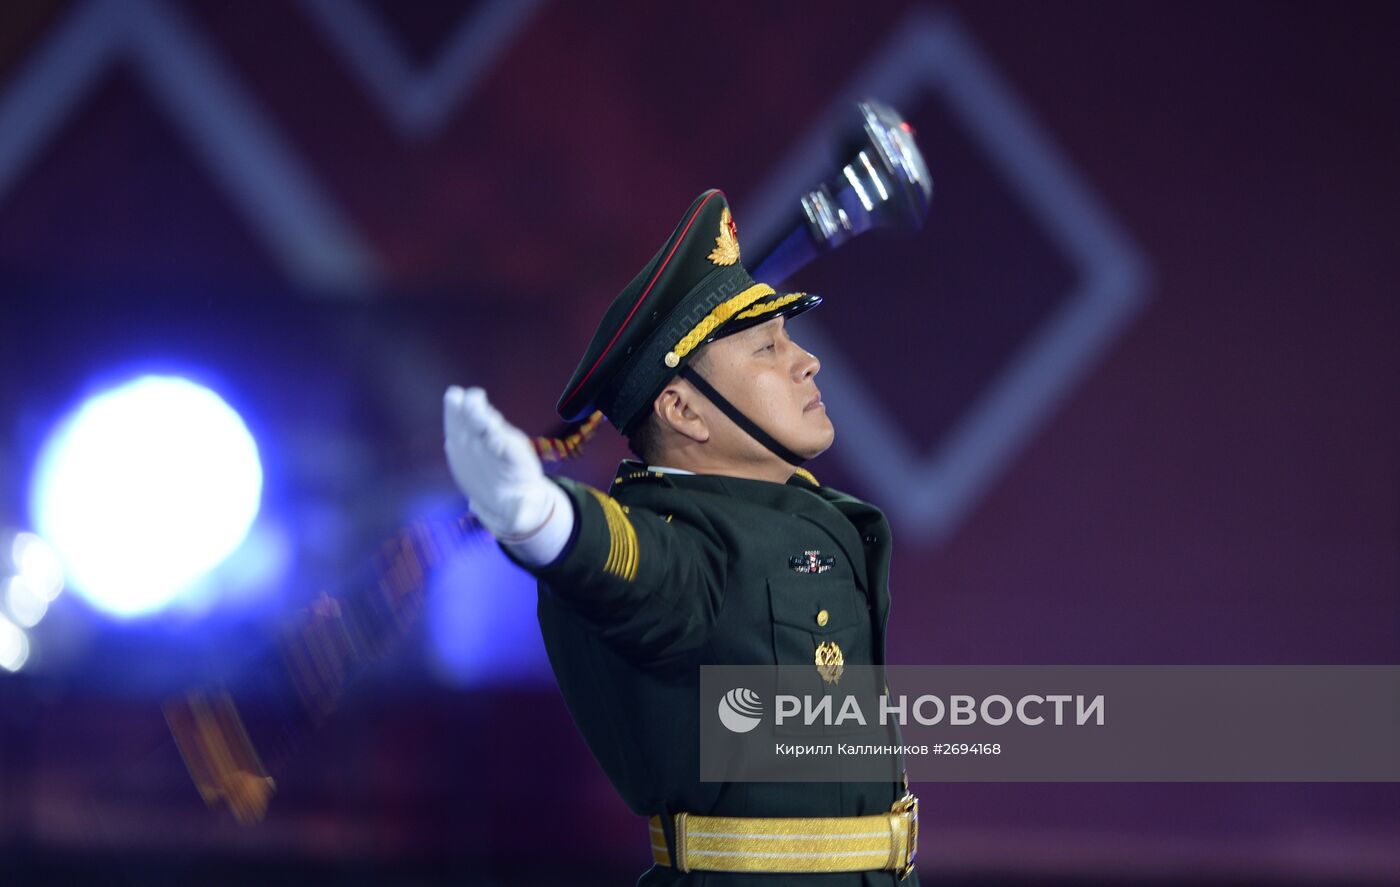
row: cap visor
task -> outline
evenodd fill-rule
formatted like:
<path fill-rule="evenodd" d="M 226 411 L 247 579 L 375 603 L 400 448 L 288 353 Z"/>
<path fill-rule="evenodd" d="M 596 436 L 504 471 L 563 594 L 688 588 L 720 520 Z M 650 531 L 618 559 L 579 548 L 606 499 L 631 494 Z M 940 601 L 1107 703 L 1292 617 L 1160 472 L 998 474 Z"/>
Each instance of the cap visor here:
<path fill-rule="evenodd" d="M 812 293 L 785 293 L 769 297 L 739 312 L 717 328 L 704 342 L 710 342 L 779 317 L 792 317 L 802 313 L 819 304 L 823 300 L 820 295 Z"/>

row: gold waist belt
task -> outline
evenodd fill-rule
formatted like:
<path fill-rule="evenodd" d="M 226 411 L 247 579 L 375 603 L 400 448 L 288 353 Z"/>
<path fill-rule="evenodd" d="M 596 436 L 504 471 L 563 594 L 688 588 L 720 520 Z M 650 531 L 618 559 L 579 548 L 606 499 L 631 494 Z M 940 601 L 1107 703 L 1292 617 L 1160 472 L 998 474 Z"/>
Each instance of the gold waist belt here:
<path fill-rule="evenodd" d="M 674 826 L 676 852 L 673 864 L 659 816 L 649 819 L 654 862 L 683 871 L 708 871 L 797 873 L 887 870 L 896 872 L 902 880 L 912 869 L 917 846 L 917 798 L 907 792 L 887 813 L 849 817 L 772 818 L 699 816 L 687 813 L 676 813 Z"/>

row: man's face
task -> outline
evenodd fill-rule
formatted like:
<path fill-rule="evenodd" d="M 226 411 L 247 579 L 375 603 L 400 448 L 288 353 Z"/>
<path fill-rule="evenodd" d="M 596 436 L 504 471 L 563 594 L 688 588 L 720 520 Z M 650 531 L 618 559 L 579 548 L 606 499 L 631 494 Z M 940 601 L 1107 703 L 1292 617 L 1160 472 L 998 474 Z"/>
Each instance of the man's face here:
<path fill-rule="evenodd" d="M 814 379 L 821 366 L 817 358 L 800 347 L 787 333 L 785 317 L 779 317 L 718 340 L 706 346 L 702 375 L 748 418 L 790 450 L 807 459 L 826 451 L 833 441 L 835 432 Z M 711 441 L 738 459 L 772 458 L 770 453 L 710 404 L 706 417 L 717 438 Z"/>

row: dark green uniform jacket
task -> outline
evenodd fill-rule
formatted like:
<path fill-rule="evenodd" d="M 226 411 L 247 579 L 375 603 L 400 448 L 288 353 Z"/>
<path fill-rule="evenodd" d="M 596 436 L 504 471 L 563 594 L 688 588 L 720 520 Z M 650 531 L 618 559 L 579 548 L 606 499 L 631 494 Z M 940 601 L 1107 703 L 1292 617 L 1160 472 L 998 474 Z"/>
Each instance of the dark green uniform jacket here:
<path fill-rule="evenodd" d="M 715 475 L 682 475 L 649 471 L 642 463 L 623 461 L 609 495 L 565 478 L 555 478 L 571 498 L 577 518 L 571 543 L 553 564 L 529 568 L 540 580 L 538 614 L 547 651 L 565 701 L 586 742 L 629 807 L 639 815 L 662 815 L 671 852 L 675 853 L 670 814 L 682 811 L 707 815 L 766 817 L 867 815 L 886 812 L 905 788 L 899 783 L 703 783 L 699 781 L 699 665 L 814 665 L 816 644 L 834 640 L 848 664 L 882 664 L 890 601 L 888 577 L 891 546 L 889 524 L 877 508 L 817 483 L 804 471 L 783 484 Z M 846 887 L 896 884 L 893 873 L 869 872 L 796 875 L 682 872 L 656 865 L 641 878 L 640 885 L 826 885 Z M 793 568 L 809 561 L 809 551 L 829 569 L 800 573 Z M 826 625 L 817 625 L 820 610 L 827 610 Z M 899 887 L 918 884 L 912 873 Z"/>

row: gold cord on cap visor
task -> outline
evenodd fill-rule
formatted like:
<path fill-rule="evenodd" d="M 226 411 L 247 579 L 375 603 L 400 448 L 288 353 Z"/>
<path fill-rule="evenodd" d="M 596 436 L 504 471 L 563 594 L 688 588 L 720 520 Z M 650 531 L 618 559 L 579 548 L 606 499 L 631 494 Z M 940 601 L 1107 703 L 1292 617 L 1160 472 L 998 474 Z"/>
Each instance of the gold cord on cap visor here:
<path fill-rule="evenodd" d="M 717 306 L 704 318 L 665 355 L 664 362 L 670 368 L 678 367 L 680 361 L 706 340 L 712 332 L 739 312 L 762 299 L 775 294 L 773 288 L 766 284 L 758 283 L 748 288 Z"/>
<path fill-rule="evenodd" d="M 756 305 L 736 315 L 736 319 L 746 319 L 783 308 L 806 295 L 805 293 L 792 293 L 768 302 Z"/>

